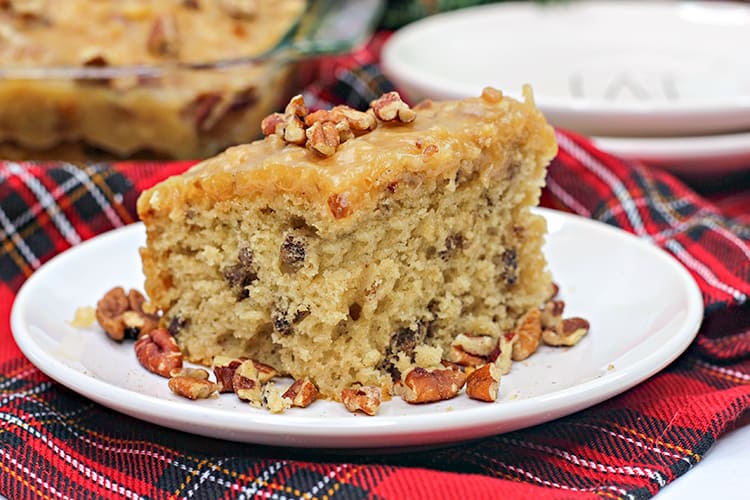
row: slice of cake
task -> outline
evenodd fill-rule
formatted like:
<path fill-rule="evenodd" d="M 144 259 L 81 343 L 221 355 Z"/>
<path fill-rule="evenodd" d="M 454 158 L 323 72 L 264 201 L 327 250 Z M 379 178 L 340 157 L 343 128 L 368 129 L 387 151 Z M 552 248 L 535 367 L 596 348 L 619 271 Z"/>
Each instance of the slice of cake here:
<path fill-rule="evenodd" d="M 339 399 L 342 389 L 358 384 L 380 387 L 388 394 L 399 375 L 409 368 L 438 366 L 458 336 L 499 338 L 514 327 L 527 311 L 538 308 L 549 296 L 550 278 L 541 249 L 546 226 L 543 218 L 529 211 L 538 201 L 547 165 L 556 152 L 555 137 L 527 91 L 524 103 L 487 88 L 480 97 L 452 102 L 425 102 L 411 109 L 394 93 L 383 95 L 366 113 L 343 107 L 309 113 L 298 95 L 283 113 L 270 116 L 263 123 L 266 139 L 234 148 L 146 191 L 139 199 L 138 211 L 147 228 L 147 246 L 141 250 L 148 295 L 188 360 L 209 365 L 215 356 L 250 357 L 296 378 L 310 377 L 325 397 Z"/>

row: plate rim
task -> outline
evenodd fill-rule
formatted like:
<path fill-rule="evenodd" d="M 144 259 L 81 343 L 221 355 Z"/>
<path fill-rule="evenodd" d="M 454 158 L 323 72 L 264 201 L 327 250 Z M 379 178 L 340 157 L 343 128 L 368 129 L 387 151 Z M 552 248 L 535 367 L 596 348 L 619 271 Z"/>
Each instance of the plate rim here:
<path fill-rule="evenodd" d="M 730 174 L 750 170 L 750 131 L 736 133 L 678 137 L 624 137 L 591 135 L 590 141 L 600 150 L 625 158 L 641 161 L 649 165 L 661 167 L 676 174 L 699 177 L 713 176 L 719 174 Z"/>
<path fill-rule="evenodd" d="M 693 102 L 676 106 L 664 103 L 630 103 L 612 102 L 601 99 L 580 99 L 546 96 L 537 89 L 534 97 L 538 108 L 551 118 L 563 118 L 566 122 L 599 121 L 616 119 L 637 120 L 648 118 L 649 122 L 657 121 L 663 123 L 694 119 L 710 119 L 715 125 L 702 130 L 719 132 L 750 127 L 750 94 L 727 99 L 713 98 L 706 102 Z M 543 9 L 556 8 L 529 2 L 516 1 L 479 5 L 433 15 L 413 22 L 397 30 L 384 44 L 381 57 L 384 73 L 405 87 L 427 89 L 425 93 L 444 99 L 454 99 L 478 95 L 484 85 L 456 81 L 435 75 L 423 68 L 416 69 L 398 56 L 401 45 L 409 41 L 420 31 L 445 23 L 495 12 L 534 12 Z M 595 4 L 600 8 L 635 8 L 651 12 L 659 8 L 675 9 L 687 3 L 711 9 L 729 7 L 745 10 L 750 17 L 750 5 L 738 4 L 725 0 L 710 1 L 704 0 L 679 1 L 669 0 L 658 0 L 651 2 L 641 2 L 630 0 L 617 0 L 610 2 L 598 2 L 594 0 L 576 0 L 564 5 L 568 9 L 587 4 Z M 508 94 L 515 98 L 521 98 L 520 90 L 508 90 Z M 733 126 L 721 125 L 730 116 Z M 687 126 L 682 124 L 679 129 Z"/>
<path fill-rule="evenodd" d="M 76 249 L 97 244 L 132 232 L 143 231 L 141 223 L 136 223 L 104 233 L 58 255 L 39 268 L 23 285 L 16 296 L 11 313 L 11 329 L 14 339 L 25 356 L 46 375 L 81 395 L 122 413 L 156 424 L 209 437 L 264 444 L 318 448 L 365 448 L 354 440 L 366 432 L 368 441 L 379 440 L 378 448 L 446 443 L 481 437 L 526 427 L 547 421 L 552 418 L 535 419 L 540 413 L 538 406 L 561 404 L 551 413 L 553 418 L 558 418 L 603 401 L 632 387 L 666 367 L 688 347 L 697 333 L 703 317 L 703 301 L 698 285 L 687 270 L 665 251 L 616 227 L 575 215 L 539 207 L 537 211 L 549 220 L 554 217 L 577 224 L 594 227 L 617 238 L 624 238 L 652 253 L 672 269 L 683 283 L 688 305 L 685 318 L 659 350 L 650 353 L 624 369 L 619 369 L 568 388 L 529 398 L 504 402 L 506 415 L 499 422 L 495 414 L 496 407 L 489 404 L 452 412 L 446 411 L 424 414 L 354 418 L 340 417 L 310 419 L 287 414 L 282 417 L 267 412 L 242 414 L 188 402 L 164 400 L 97 379 L 68 366 L 34 342 L 27 329 L 24 313 L 36 288 L 59 262 L 65 262 Z M 220 423 L 260 429 L 238 435 L 235 428 L 220 430 L 191 425 L 215 417 Z M 526 419 L 525 424 L 497 431 L 505 422 Z M 174 405 L 180 408 L 179 416 L 164 411 Z M 462 423 L 457 433 L 455 415 L 460 415 Z M 575 398 L 575 404 L 564 403 Z"/>

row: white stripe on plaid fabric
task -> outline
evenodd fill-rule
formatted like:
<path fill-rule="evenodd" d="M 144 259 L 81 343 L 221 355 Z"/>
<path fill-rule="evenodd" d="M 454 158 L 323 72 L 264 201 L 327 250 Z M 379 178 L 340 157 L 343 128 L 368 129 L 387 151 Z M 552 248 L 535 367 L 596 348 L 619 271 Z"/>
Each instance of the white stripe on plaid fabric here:
<path fill-rule="evenodd" d="M 72 498 L 63 494 L 46 482 L 40 478 L 31 470 L 25 465 L 19 463 L 16 459 L 9 455 L 2 449 L 0 449 L 0 458 L 3 463 L 11 465 L 17 470 L 21 472 L 23 477 L 28 477 L 32 479 L 34 483 L 35 483 L 48 492 L 53 495 L 64 500 L 69 500 Z"/>
<path fill-rule="evenodd" d="M 696 360 L 695 364 L 706 369 L 710 371 L 719 373 L 739 380 L 743 380 L 750 383 L 750 375 L 734 370 L 716 365 L 711 364 L 700 360 Z"/>
<path fill-rule="evenodd" d="M 705 225 L 715 231 L 729 241 L 740 250 L 748 261 L 750 261 L 750 251 L 747 242 L 743 241 L 733 233 L 729 231 L 723 226 L 716 223 L 713 217 L 705 219 L 704 223 Z M 737 265 L 739 267 L 745 267 Z"/>
<path fill-rule="evenodd" d="M 17 228 L 7 216 L 7 215 L 0 205 L 0 225 L 2 228 L 2 233 L 0 233 L 0 240 L 6 239 L 10 239 L 26 261 L 30 265 L 32 269 L 37 269 L 41 264 L 39 260 L 30 248 L 17 232 Z"/>
<path fill-rule="evenodd" d="M 612 190 L 625 211 L 626 215 L 636 234 L 640 236 L 646 236 L 647 234 L 640 216 L 628 191 L 622 183 L 609 169 L 562 133 L 557 131 L 555 133 L 559 146 L 564 149 L 584 166 L 605 182 Z"/>
<path fill-rule="evenodd" d="M 636 500 L 634 495 L 630 494 L 625 490 L 616 486 L 610 485 L 601 485 L 589 488 L 579 488 L 566 485 L 544 479 L 534 474 L 519 467 L 510 465 L 504 464 L 507 468 L 509 470 L 532 481 L 546 486 L 568 491 L 581 492 L 614 491 L 619 495 L 619 498 L 626 498 L 630 500 Z M 486 460 L 487 456 L 482 456 L 477 454 L 482 460 Z"/>
<path fill-rule="evenodd" d="M 267 491 L 264 493 L 262 490 L 273 475 L 275 475 L 283 466 L 288 465 L 286 461 L 282 462 L 275 462 L 271 464 L 262 472 L 260 476 L 250 483 L 249 490 L 244 491 L 241 495 L 237 497 L 237 500 L 244 500 L 248 498 L 247 494 L 252 496 L 262 494 L 267 498 L 271 496 L 271 492 Z M 281 496 L 279 499 L 286 500 L 286 496 Z"/>
<path fill-rule="evenodd" d="M 45 382 L 38 385 L 27 391 L 13 392 L 0 399 L 0 408 L 6 405 L 10 402 L 16 399 L 26 399 L 30 395 L 37 395 L 41 393 L 45 392 L 52 386 L 52 382 Z M 0 414 L 0 418 L 5 417 L 5 414 Z"/>
<path fill-rule="evenodd" d="M 656 190 L 650 190 L 649 198 L 636 200 L 636 206 L 647 206 L 658 212 L 663 218 L 669 222 L 670 228 L 651 237 L 657 242 L 661 239 L 666 239 L 677 233 L 682 232 L 688 228 L 702 225 L 711 229 L 721 236 L 729 241 L 744 254 L 745 258 L 750 262 L 750 251 L 746 242 L 742 241 L 739 237 L 716 222 L 718 216 L 704 208 L 693 214 L 687 220 L 681 221 L 674 217 L 671 210 L 677 210 L 682 206 L 689 204 L 697 205 L 698 201 L 694 199 L 688 200 L 684 198 L 677 200 L 664 201 Z M 611 212 L 616 212 L 617 208 Z"/>
<path fill-rule="evenodd" d="M 8 163 L 7 167 L 10 173 L 21 179 L 37 199 L 40 207 L 48 213 L 51 219 L 61 234 L 71 246 L 78 244 L 82 241 L 80 236 L 57 204 L 57 200 L 52 195 L 37 178 L 29 174 L 29 172 L 17 163 Z"/>
<path fill-rule="evenodd" d="M 212 478 L 212 467 L 220 467 L 223 461 L 222 460 L 218 460 L 204 471 L 203 473 L 198 476 L 198 481 L 193 482 L 189 490 L 185 493 L 189 499 L 191 498 L 197 493 L 201 486 L 207 479 Z M 195 473 L 192 474 L 195 475 Z"/>
<path fill-rule="evenodd" d="M 43 443 L 56 455 L 78 472 L 86 479 L 108 490 L 130 499 L 141 499 L 140 495 L 111 480 L 109 477 L 81 463 L 62 449 L 52 440 L 31 426 L 26 422 L 17 417 L 3 414 L 0 414 L 0 419 L 5 420 L 26 432 Z M 52 486 L 45 483 L 45 487 Z"/>
<path fill-rule="evenodd" d="M 80 183 L 86 187 L 91 194 L 93 198 L 100 207 L 106 216 L 115 228 L 123 226 L 124 222 L 120 218 L 98 186 L 91 180 L 90 176 L 100 173 L 103 169 L 102 165 L 94 164 L 84 167 L 83 171 L 74 165 L 66 163 L 62 163 L 61 168 L 79 180 Z"/>
<path fill-rule="evenodd" d="M 311 488 L 309 492 L 304 493 L 302 496 L 304 498 L 310 495 L 315 495 L 321 490 L 335 477 L 341 472 L 346 469 L 350 466 L 348 464 L 343 464 L 338 466 L 327 474 L 315 485 Z"/>
<path fill-rule="evenodd" d="M 233 491 L 240 492 L 238 499 L 255 497 L 260 494 L 270 498 L 271 493 L 262 491 L 268 481 L 287 463 L 274 462 L 248 485 L 242 486 L 235 482 L 229 482 L 210 473 L 217 466 L 211 463 L 208 468 L 201 476 L 200 484 L 207 480 Z M 171 460 L 164 456 L 158 456 L 171 465 L 192 475 L 197 474 L 197 469 L 189 465 L 176 460 Z M 198 488 L 194 488 L 193 490 L 186 493 L 189 498 L 198 493 Z M 286 496 L 276 494 L 275 498 L 286 499 Z"/>
<path fill-rule="evenodd" d="M 740 304 L 744 303 L 747 298 L 745 294 L 718 279 L 709 268 L 699 261 L 691 254 L 676 240 L 671 239 L 665 242 L 664 246 L 669 250 L 687 267 L 699 275 L 707 284 L 732 296 Z"/>
<path fill-rule="evenodd" d="M 659 471 L 655 471 L 649 468 L 634 466 L 614 466 L 601 463 L 581 457 L 564 450 L 544 445 L 536 444 L 531 442 L 502 437 L 500 439 L 513 445 L 547 453 L 563 459 L 571 464 L 606 473 L 646 477 L 655 481 L 662 487 L 666 485 L 666 480 Z"/>
<path fill-rule="evenodd" d="M 205 479 L 209 481 L 225 488 L 230 491 L 239 492 L 243 495 L 248 495 L 253 496 L 257 494 L 259 490 L 256 484 L 252 484 L 248 486 L 239 485 L 237 482 L 231 482 L 209 474 Z M 163 455 L 157 455 L 151 452 L 143 453 L 143 454 L 161 459 L 170 465 L 188 473 L 192 475 L 197 474 L 197 469 L 189 465 L 182 463 L 175 459 L 174 460 L 170 459 Z M 209 471 L 216 468 L 214 464 L 209 464 Z M 191 495 L 196 493 L 187 493 Z"/>
<path fill-rule="evenodd" d="M 566 191 L 556 182 L 552 178 L 548 177 L 547 182 L 547 187 L 551 193 L 564 203 L 568 207 L 578 214 L 587 217 L 591 217 L 591 212 L 570 194 Z"/>
<path fill-rule="evenodd" d="M 30 207 L 22 214 L 11 222 L 15 227 L 22 227 L 37 217 L 43 208 L 39 204 L 35 204 Z M 79 181 L 72 177 L 67 180 L 56 187 L 51 193 L 54 199 L 58 200 L 80 185 Z"/>
<path fill-rule="evenodd" d="M 26 378 L 33 373 L 38 371 L 38 369 L 34 367 L 29 367 L 29 368 L 19 373 L 12 377 L 7 379 L 0 384 L 0 389 L 5 389 L 17 382 L 19 382 Z"/>
<path fill-rule="evenodd" d="M 613 437 L 623 440 L 639 448 L 652 451 L 658 454 L 667 456 L 685 461 L 692 466 L 692 462 L 686 456 L 673 453 L 667 450 L 663 450 L 661 447 L 652 446 L 641 441 L 617 432 L 605 428 L 605 427 L 587 424 L 571 423 L 573 426 L 590 428 L 602 433 L 608 434 Z"/>

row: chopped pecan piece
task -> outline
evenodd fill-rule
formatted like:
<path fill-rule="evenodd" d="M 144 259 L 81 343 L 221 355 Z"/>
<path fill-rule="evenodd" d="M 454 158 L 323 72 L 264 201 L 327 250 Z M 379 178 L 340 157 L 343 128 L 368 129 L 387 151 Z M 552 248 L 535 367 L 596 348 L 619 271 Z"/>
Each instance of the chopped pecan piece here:
<path fill-rule="evenodd" d="M 457 347 L 470 354 L 477 356 L 488 356 L 493 350 L 497 344 L 497 340 L 490 336 L 471 333 L 462 333 L 457 336 L 450 345 Z"/>
<path fill-rule="evenodd" d="M 346 388 L 341 391 L 341 399 L 347 410 L 353 413 L 360 411 L 370 416 L 374 415 L 378 412 L 382 399 L 382 393 L 380 387 L 368 386 L 353 388 Z"/>
<path fill-rule="evenodd" d="M 90 47 L 81 51 L 79 58 L 81 64 L 86 67 L 106 67 L 109 65 L 107 59 L 99 48 L 95 47 Z"/>
<path fill-rule="evenodd" d="M 471 354 L 467 352 L 461 347 L 452 345 L 448 351 L 448 361 L 464 366 L 478 366 L 486 363 L 486 359 L 484 357 Z"/>
<path fill-rule="evenodd" d="M 285 116 L 295 116 L 302 119 L 307 115 L 309 111 L 305 103 L 304 98 L 301 94 L 299 94 L 292 97 L 289 102 L 285 108 Z"/>
<path fill-rule="evenodd" d="M 545 303 L 541 313 L 541 324 L 544 329 L 555 329 L 562 320 L 562 316 L 564 312 L 565 302 L 561 300 L 550 300 Z"/>
<path fill-rule="evenodd" d="M 588 333 L 590 326 L 589 322 L 585 319 L 577 317 L 563 319 L 553 330 L 547 329 L 542 334 L 542 338 L 545 344 L 553 346 L 574 346 Z"/>
<path fill-rule="evenodd" d="M 510 372 L 512 365 L 512 356 L 513 348 L 519 337 L 515 332 L 506 332 L 500 336 L 495 350 L 489 355 L 488 360 L 494 363 L 498 368 L 502 376 Z"/>
<path fill-rule="evenodd" d="M 318 393 L 318 389 L 313 382 L 308 379 L 298 379 L 283 393 L 282 397 L 291 400 L 291 404 L 296 407 L 306 408 L 317 399 Z"/>
<path fill-rule="evenodd" d="M 47 0 L 7 0 L 3 3 L 5 7 L 9 6 L 14 14 L 27 20 L 40 20 L 44 19 L 44 15 L 47 8 Z"/>
<path fill-rule="evenodd" d="M 382 95 L 382 96 L 371 102 L 370 106 L 377 118 L 384 122 L 391 122 L 410 123 L 416 119 L 416 112 L 411 109 L 401 98 L 398 92 L 393 91 Z"/>
<path fill-rule="evenodd" d="M 476 369 L 467 377 L 466 384 L 466 392 L 469 398 L 488 402 L 492 402 L 496 400 L 500 381 L 500 369 L 493 363 L 488 363 Z"/>
<path fill-rule="evenodd" d="M 295 95 L 286 106 L 284 114 L 275 113 L 268 116 L 261 121 L 261 129 L 265 135 L 279 135 L 285 142 L 298 145 L 302 145 L 306 143 L 307 137 L 303 120 L 308 111 L 302 95 Z"/>
<path fill-rule="evenodd" d="M 289 116 L 285 118 L 283 138 L 287 143 L 295 144 L 300 146 L 308 142 L 308 137 L 304 126 L 300 118 L 296 116 Z"/>
<path fill-rule="evenodd" d="M 481 96 L 484 101 L 491 103 L 500 103 L 503 99 L 503 94 L 501 91 L 491 87 L 485 87 L 482 92 Z"/>
<path fill-rule="evenodd" d="M 527 359 L 531 354 L 535 353 L 538 348 L 542 333 L 541 320 L 541 312 L 537 309 L 532 309 L 522 316 L 519 321 L 515 332 L 518 337 L 517 342 L 513 345 L 512 358 L 515 361 L 521 361 Z"/>
<path fill-rule="evenodd" d="M 555 282 L 551 282 L 548 294 L 546 301 L 549 301 L 555 299 L 559 293 L 559 287 Z"/>
<path fill-rule="evenodd" d="M 279 135 L 283 137 L 283 132 L 285 125 L 285 116 L 280 113 L 274 113 L 267 116 L 261 121 L 261 129 L 263 134 L 267 136 L 274 135 Z"/>
<path fill-rule="evenodd" d="M 339 132 L 334 122 L 316 122 L 309 128 L 305 132 L 307 138 L 306 147 L 312 151 L 326 157 L 332 156 L 341 142 Z"/>
<path fill-rule="evenodd" d="M 346 195 L 347 194 L 333 194 L 328 197 L 327 203 L 331 212 L 335 219 L 339 219 L 347 217 L 352 214 L 352 209 L 351 204 Z"/>
<path fill-rule="evenodd" d="M 137 359 L 142 366 L 151 372 L 169 379 L 171 372 L 182 368 L 183 359 L 182 354 L 176 342 L 166 329 L 158 328 L 141 336 L 135 343 L 135 350 Z"/>
<path fill-rule="evenodd" d="M 177 26 L 174 17 L 169 14 L 165 14 L 158 17 L 154 20 L 148 37 L 147 44 L 148 51 L 153 55 L 158 56 L 177 56 L 179 48 Z"/>
<path fill-rule="evenodd" d="M 223 95 L 215 92 L 198 93 L 188 110 L 193 113 L 193 123 L 196 130 L 205 131 L 211 130 L 219 121 L 226 111 L 227 103 L 223 103 L 224 99 Z"/>
<path fill-rule="evenodd" d="M 233 375 L 232 382 L 232 386 L 239 399 L 250 402 L 253 406 L 260 407 L 262 402 L 262 384 L 260 380 L 260 375 L 253 360 L 245 360 L 236 369 Z"/>
<path fill-rule="evenodd" d="M 332 112 L 339 114 L 345 118 L 352 132 L 356 135 L 360 135 L 373 130 L 376 128 L 377 124 L 376 118 L 374 113 L 370 108 L 365 112 L 359 111 L 349 107 L 341 105 L 333 108 Z"/>
<path fill-rule="evenodd" d="M 105 331 L 113 340 L 120 341 L 126 338 L 135 338 L 156 328 L 159 320 L 158 316 L 144 312 L 143 307 L 146 300 L 141 293 L 135 290 L 130 290 L 127 295 L 122 287 L 115 287 L 107 292 L 97 303 L 95 316 L 97 320 Z"/>
<path fill-rule="evenodd" d="M 451 369 L 434 369 L 430 370 L 415 366 L 403 374 L 401 381 L 394 385 L 394 392 L 400 396 L 408 403 L 417 404 L 439 401 L 455 397 L 466 382 L 466 376 L 463 372 Z"/>
<path fill-rule="evenodd" d="M 184 375 L 178 375 L 169 379 L 168 386 L 174 393 L 192 400 L 201 399 L 205 399 L 210 397 L 217 392 L 219 386 L 211 381 Z"/>
<path fill-rule="evenodd" d="M 247 358 L 239 358 L 239 359 L 221 356 L 216 356 L 213 361 L 213 371 L 219 386 L 219 391 L 223 393 L 226 392 L 234 392 L 233 379 L 235 372 L 242 362 L 247 360 Z"/>
<path fill-rule="evenodd" d="M 377 124 L 374 113 L 370 109 L 366 112 L 359 111 L 344 105 L 340 105 L 328 110 L 319 110 L 310 114 L 305 117 L 305 124 L 309 127 L 318 122 L 331 122 L 335 124 L 340 132 L 341 142 L 349 138 L 353 135 L 361 135 L 374 129 Z"/>
<path fill-rule="evenodd" d="M 196 379 L 204 380 L 208 380 L 209 376 L 209 372 L 202 368 L 197 368 L 184 367 L 177 369 L 170 371 L 170 377 L 176 377 L 180 376 L 189 377 Z"/>

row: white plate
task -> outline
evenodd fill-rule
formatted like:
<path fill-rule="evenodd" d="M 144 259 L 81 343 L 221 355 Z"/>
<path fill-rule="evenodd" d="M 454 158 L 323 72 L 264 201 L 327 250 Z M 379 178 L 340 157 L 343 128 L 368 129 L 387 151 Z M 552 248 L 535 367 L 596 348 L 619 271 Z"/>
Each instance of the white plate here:
<path fill-rule="evenodd" d="M 750 132 L 743 133 L 680 137 L 591 137 L 594 144 L 601 149 L 624 158 L 640 160 L 649 165 L 658 166 L 679 174 L 692 177 L 705 177 L 750 170 Z"/>
<path fill-rule="evenodd" d="M 192 402 L 171 394 L 164 379 L 145 371 L 135 359 L 132 343 L 113 343 L 96 327 L 81 330 L 67 325 L 77 307 L 93 304 L 111 286 L 141 287 L 142 277 L 137 249 L 144 241 L 143 225 L 138 224 L 107 233 L 60 255 L 38 270 L 22 287 L 12 310 L 12 328 L 16 341 L 26 356 L 49 376 L 77 392 L 111 408 L 157 424 L 202 435 L 264 444 L 348 448 L 405 446 L 444 443 L 480 437 L 537 424 L 580 410 L 624 391 L 665 367 L 690 344 L 702 319 L 702 299 L 696 284 L 684 268 L 662 251 L 622 231 L 586 219 L 542 209 L 551 229 L 545 250 L 567 306 L 565 314 L 589 317 L 592 325 L 591 333 L 572 349 L 543 348 L 526 362 L 514 364 L 512 373 L 502 379 L 499 401 L 493 404 L 473 401 L 462 395 L 452 400 L 424 406 L 409 406 L 397 398 L 384 404 L 376 417 L 349 414 L 338 402 L 318 401 L 306 409 L 292 409 L 278 416 L 248 406 L 229 393 L 215 399 Z"/>
<path fill-rule="evenodd" d="M 559 2 L 510 2 L 455 11 L 427 18 L 397 31 L 384 47 L 382 57 L 384 72 L 413 98 L 455 98 L 478 95 L 484 86 L 491 85 L 510 93 L 519 93 L 523 84 L 531 83 L 539 106 L 553 124 L 589 134 L 615 136 L 703 134 L 750 129 L 750 64 L 747 57 L 750 44 L 750 6 L 732 2 L 624 1 L 567 1 Z"/>

